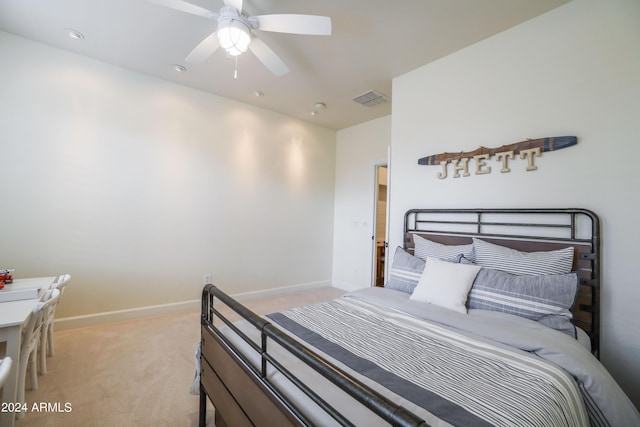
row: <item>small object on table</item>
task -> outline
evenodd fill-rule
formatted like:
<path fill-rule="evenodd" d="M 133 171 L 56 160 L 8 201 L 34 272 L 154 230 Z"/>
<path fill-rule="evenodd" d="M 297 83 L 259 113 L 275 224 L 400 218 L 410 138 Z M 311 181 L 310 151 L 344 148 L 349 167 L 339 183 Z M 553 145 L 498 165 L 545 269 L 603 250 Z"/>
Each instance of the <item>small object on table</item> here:
<path fill-rule="evenodd" d="M 11 284 L 13 281 L 12 275 L 11 273 L 15 270 L 11 269 L 3 269 L 5 270 L 0 270 L 0 290 L 6 284 Z"/>

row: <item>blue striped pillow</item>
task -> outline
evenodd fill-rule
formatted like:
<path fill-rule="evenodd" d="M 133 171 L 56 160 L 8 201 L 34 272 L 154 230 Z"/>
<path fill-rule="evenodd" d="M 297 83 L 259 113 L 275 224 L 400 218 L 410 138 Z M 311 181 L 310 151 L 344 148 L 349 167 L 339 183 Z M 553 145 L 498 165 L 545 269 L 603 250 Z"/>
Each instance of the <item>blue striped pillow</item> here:
<path fill-rule="evenodd" d="M 385 287 L 407 293 L 411 294 L 417 285 L 424 270 L 426 261 L 407 253 L 403 248 L 397 247 L 389 274 L 389 279 Z"/>
<path fill-rule="evenodd" d="M 483 268 L 476 277 L 470 292 L 468 304 L 469 309 L 479 309 L 504 312 L 537 321 L 547 326 L 576 337 L 575 327 L 571 322 L 572 316 L 571 309 L 575 302 L 577 294 L 579 281 L 577 273 L 554 275 L 526 276 L 519 276 L 496 270 Z"/>
<path fill-rule="evenodd" d="M 457 258 L 461 255 L 473 261 L 473 244 L 459 245 L 447 245 L 432 241 L 416 234 L 413 234 L 414 246 L 414 255 L 425 260 L 429 257 L 436 258 L 443 260 L 452 260 Z"/>
<path fill-rule="evenodd" d="M 574 247 L 569 247 L 557 250 L 537 252 L 524 252 L 487 242 L 480 239 L 474 238 L 473 243 L 475 262 L 483 267 L 495 269 L 518 275 L 534 275 L 565 274 L 571 272 L 573 263 L 574 251 Z"/>

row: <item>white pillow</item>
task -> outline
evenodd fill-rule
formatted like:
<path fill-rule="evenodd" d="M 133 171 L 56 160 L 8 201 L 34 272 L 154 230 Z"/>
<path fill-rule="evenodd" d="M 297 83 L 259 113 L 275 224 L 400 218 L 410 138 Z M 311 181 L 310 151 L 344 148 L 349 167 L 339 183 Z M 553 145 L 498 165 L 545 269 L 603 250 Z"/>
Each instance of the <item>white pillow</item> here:
<path fill-rule="evenodd" d="M 467 313 L 466 304 L 468 294 L 477 274 L 480 270 L 482 266 L 452 263 L 429 257 L 426 262 L 425 268 L 421 277 L 410 298 L 410 299 L 429 303 L 437 305 L 462 313 Z"/>

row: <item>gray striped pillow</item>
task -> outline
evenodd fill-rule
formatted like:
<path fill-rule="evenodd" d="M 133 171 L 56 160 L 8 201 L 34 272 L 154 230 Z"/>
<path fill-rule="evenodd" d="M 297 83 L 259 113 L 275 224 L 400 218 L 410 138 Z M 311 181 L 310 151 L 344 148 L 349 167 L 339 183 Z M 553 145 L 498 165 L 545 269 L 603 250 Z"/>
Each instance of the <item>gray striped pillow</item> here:
<path fill-rule="evenodd" d="M 429 257 L 436 258 L 443 260 L 449 260 L 456 259 L 461 255 L 473 261 L 473 244 L 461 245 L 447 245 L 435 242 L 415 234 L 413 235 L 414 245 L 414 255 L 425 260 Z"/>
<path fill-rule="evenodd" d="M 525 276 L 513 275 L 502 271 L 482 268 L 476 277 L 469 295 L 468 309 L 479 309 L 504 312 L 533 320 L 575 337 L 575 326 L 571 323 L 572 315 L 570 310 L 575 302 L 579 282 L 577 273 L 555 275 Z"/>
<path fill-rule="evenodd" d="M 517 275 L 535 275 L 564 274 L 568 273 L 572 270 L 574 251 L 574 247 L 569 247 L 557 250 L 537 252 L 524 252 L 487 242 L 480 239 L 474 238 L 473 243 L 475 262 L 484 267 L 500 270 Z"/>
<path fill-rule="evenodd" d="M 393 263 L 390 270 L 389 279 L 385 287 L 407 293 L 411 294 L 417 285 L 424 270 L 426 261 L 407 253 L 403 248 L 397 247 L 394 257 Z"/>

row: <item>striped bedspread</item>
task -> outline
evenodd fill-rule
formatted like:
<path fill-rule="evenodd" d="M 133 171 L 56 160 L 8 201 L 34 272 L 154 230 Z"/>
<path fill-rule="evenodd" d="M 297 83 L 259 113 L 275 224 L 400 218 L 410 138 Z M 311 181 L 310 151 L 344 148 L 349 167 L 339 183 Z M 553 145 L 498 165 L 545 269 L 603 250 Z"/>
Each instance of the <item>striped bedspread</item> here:
<path fill-rule="evenodd" d="M 560 367 L 530 353 L 466 334 L 445 326 L 373 304 L 357 298 L 342 298 L 337 300 L 269 315 L 272 321 L 358 373 L 378 383 L 392 394 L 406 400 L 411 408 L 420 408 L 417 413 L 432 425 L 435 419 L 454 426 L 589 426 L 589 420 L 580 389 L 573 377 Z"/>

